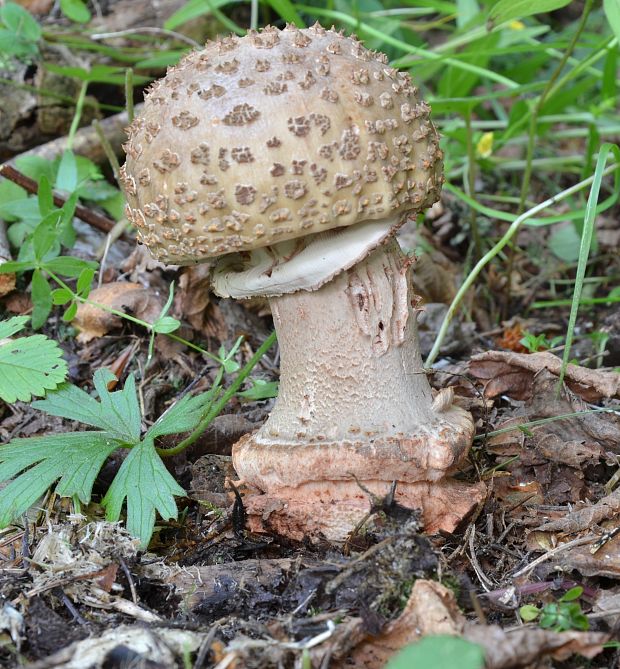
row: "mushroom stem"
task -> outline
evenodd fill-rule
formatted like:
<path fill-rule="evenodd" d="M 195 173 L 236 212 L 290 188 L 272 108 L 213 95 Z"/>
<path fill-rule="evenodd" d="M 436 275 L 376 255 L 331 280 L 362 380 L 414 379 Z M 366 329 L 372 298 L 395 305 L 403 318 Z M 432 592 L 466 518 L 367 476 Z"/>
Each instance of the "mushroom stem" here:
<path fill-rule="evenodd" d="M 281 379 L 279 401 L 260 434 L 274 443 L 341 441 L 406 434 L 420 425 L 433 423 L 432 397 L 418 348 L 415 312 L 408 294 L 408 261 L 395 240 L 390 240 L 351 269 L 344 272 L 316 291 L 300 291 L 271 299 L 271 306 L 281 351 Z"/>
<path fill-rule="evenodd" d="M 400 483 L 401 498 L 414 485 L 413 505 L 423 498 L 433 499 L 426 486 L 442 481 L 466 455 L 474 432 L 470 414 L 451 404 L 450 396 L 434 398 L 420 359 L 416 327 L 416 298 L 410 290 L 410 259 L 405 256 L 395 240 L 391 238 L 358 263 L 315 291 L 300 291 L 270 299 L 281 351 L 281 378 L 279 398 L 267 422 L 254 434 L 241 439 L 233 448 L 233 462 L 238 475 L 247 483 L 290 504 L 292 499 L 354 499 L 356 506 L 363 497 L 358 481 L 377 494 L 385 494 L 394 480 Z M 453 528 L 454 522 L 436 518 L 437 507 L 432 520 L 433 526 Z"/>

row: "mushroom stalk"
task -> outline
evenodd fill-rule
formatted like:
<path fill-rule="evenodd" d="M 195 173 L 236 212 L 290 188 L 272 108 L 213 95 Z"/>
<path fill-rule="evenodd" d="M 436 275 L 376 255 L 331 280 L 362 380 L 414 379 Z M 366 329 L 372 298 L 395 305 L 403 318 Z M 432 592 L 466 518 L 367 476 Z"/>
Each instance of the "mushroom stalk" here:
<path fill-rule="evenodd" d="M 281 380 L 278 400 L 267 422 L 254 434 L 242 439 L 234 448 L 233 457 L 236 472 L 248 484 L 287 499 L 312 496 L 317 500 L 329 491 L 330 498 L 360 498 L 359 481 L 378 494 L 386 493 L 393 481 L 401 482 L 401 493 L 405 494 L 408 483 L 417 485 L 440 481 L 463 459 L 471 442 L 473 427 L 470 415 L 451 404 L 450 394 L 433 395 L 421 362 L 416 330 L 415 297 L 410 289 L 410 262 L 394 239 L 390 239 L 353 267 L 345 271 L 315 291 L 300 291 L 270 299 L 281 351 Z"/>
<path fill-rule="evenodd" d="M 343 272 L 317 291 L 303 291 L 271 298 L 271 306 L 281 351 L 281 382 L 278 402 L 261 433 L 262 437 L 275 443 L 344 441 L 403 434 L 433 422 L 431 390 L 424 371 L 417 344 L 415 315 L 408 292 L 408 261 L 403 255 L 396 241 L 391 240 L 351 269 Z"/>

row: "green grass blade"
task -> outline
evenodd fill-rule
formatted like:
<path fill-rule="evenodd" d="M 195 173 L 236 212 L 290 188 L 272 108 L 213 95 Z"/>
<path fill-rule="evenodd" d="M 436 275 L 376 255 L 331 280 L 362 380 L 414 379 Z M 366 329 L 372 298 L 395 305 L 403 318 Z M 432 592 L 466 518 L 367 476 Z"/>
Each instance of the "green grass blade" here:
<path fill-rule="evenodd" d="M 572 302 L 567 330 L 561 370 L 557 387 L 558 393 L 561 388 L 567 367 L 569 363 L 571 349 L 584 281 L 593 236 L 597 204 L 606 163 L 610 154 L 614 155 L 616 161 L 620 162 L 620 148 L 616 144 L 604 143 L 600 149 L 596 165 L 591 189 L 587 202 L 579 252 L 579 256 Z M 616 185 L 620 180 L 620 174 L 617 170 L 615 177 Z"/>

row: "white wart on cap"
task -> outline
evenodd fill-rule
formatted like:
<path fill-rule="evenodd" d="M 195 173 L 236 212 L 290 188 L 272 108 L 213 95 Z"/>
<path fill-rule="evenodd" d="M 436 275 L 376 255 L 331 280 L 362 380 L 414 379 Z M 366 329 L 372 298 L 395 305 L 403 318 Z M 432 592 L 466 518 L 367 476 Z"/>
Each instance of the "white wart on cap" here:
<path fill-rule="evenodd" d="M 408 75 L 388 66 L 386 55 L 367 50 L 355 39 L 316 25 L 309 29 L 273 28 L 208 43 L 202 51 L 194 52 L 149 89 L 142 114 L 130 125 L 122 179 L 127 198 L 127 216 L 137 228 L 139 238 L 161 262 L 183 265 L 234 252 L 247 251 L 365 221 L 400 220 L 404 213 L 422 211 L 438 199 L 442 166 L 437 134 L 429 119 L 429 107 L 421 100 Z"/>

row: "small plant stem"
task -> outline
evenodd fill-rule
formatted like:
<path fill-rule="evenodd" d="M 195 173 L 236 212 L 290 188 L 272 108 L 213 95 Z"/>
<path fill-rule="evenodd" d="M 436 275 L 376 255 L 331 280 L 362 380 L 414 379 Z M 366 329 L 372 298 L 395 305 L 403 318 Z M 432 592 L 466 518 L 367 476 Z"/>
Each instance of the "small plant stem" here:
<path fill-rule="evenodd" d="M 108 233 L 113 229 L 115 222 L 107 217 L 97 213 L 81 205 L 77 205 L 75 209 L 75 216 L 95 228 L 103 232 Z M 28 177 L 11 165 L 5 163 L 0 166 L 0 176 L 4 177 L 25 189 L 28 193 L 37 194 L 39 186 L 36 181 Z M 56 207 L 62 207 L 68 199 L 54 193 L 53 200 Z"/>
<path fill-rule="evenodd" d="M 533 158 L 537 135 L 537 126 L 540 113 L 545 103 L 573 52 L 581 34 L 584 29 L 593 4 L 593 0 L 586 0 L 580 21 L 574 34 L 562 57 L 538 98 L 529 117 L 528 140 L 526 150 L 525 165 L 520 194 L 520 200 L 517 214 L 521 214 L 524 209 L 530 186 L 533 166 Z M 512 291 L 512 277 L 516 253 L 516 246 L 512 246 L 509 251 L 506 272 L 507 280 L 506 291 L 507 295 L 506 310 L 510 307 Z"/>
<path fill-rule="evenodd" d="M 114 151 L 104 132 L 102 127 L 98 120 L 94 120 L 93 125 L 112 170 L 117 184 L 119 184 L 120 170 L 120 166 L 118 160 Z"/>
<path fill-rule="evenodd" d="M 114 315 L 120 318 L 141 326 L 150 331 L 152 328 L 152 324 L 147 322 L 104 304 L 98 303 L 75 293 L 69 285 L 65 283 L 62 279 L 45 267 L 40 268 L 47 273 L 59 286 L 71 293 L 73 300 L 80 303 L 89 305 Z M 161 333 L 182 344 L 206 356 L 219 364 L 222 364 L 222 360 L 199 346 L 178 336 L 171 333 Z"/>
<path fill-rule="evenodd" d="M 539 204 L 517 217 L 511 224 L 500 240 L 480 259 L 465 279 L 449 307 L 439 330 L 432 349 L 425 363 L 427 367 L 431 366 L 437 357 L 441 346 L 446 335 L 449 325 L 453 318 L 465 295 L 483 269 L 508 243 L 515 235 L 525 221 L 534 217 L 540 212 L 580 191 L 594 182 L 595 174 L 574 185 Z M 606 168 L 603 172 L 603 177 L 619 169 L 620 164 L 614 163 Z"/>
<path fill-rule="evenodd" d="M 468 193 L 471 198 L 475 198 L 476 163 L 475 156 L 475 150 L 473 142 L 472 115 L 472 111 L 469 107 L 465 114 L 465 118 L 467 138 L 467 185 Z M 470 207 L 470 224 L 474 245 L 475 255 L 475 259 L 481 258 L 482 253 L 482 249 L 475 208 Z"/>
<path fill-rule="evenodd" d="M 85 80 L 82 84 L 77 100 L 75 111 L 71 126 L 68 134 L 67 143 L 67 150 L 72 150 L 74 138 L 79 126 L 83 110 L 85 98 L 89 82 Z"/>
<path fill-rule="evenodd" d="M 134 93 L 133 70 L 132 68 L 127 68 L 125 75 L 125 94 L 127 114 L 128 118 L 128 122 L 131 124 L 134 118 Z"/>
<path fill-rule="evenodd" d="M 237 391 L 256 365 L 264 355 L 276 341 L 276 334 L 274 330 L 270 335 L 257 350 L 251 358 L 239 372 L 234 380 L 216 403 L 210 408 L 205 416 L 191 434 L 175 447 L 170 449 L 157 449 L 158 454 L 165 457 L 176 455 L 195 443 L 215 417 L 220 413 L 223 408 Z"/>

